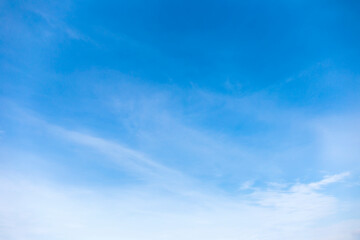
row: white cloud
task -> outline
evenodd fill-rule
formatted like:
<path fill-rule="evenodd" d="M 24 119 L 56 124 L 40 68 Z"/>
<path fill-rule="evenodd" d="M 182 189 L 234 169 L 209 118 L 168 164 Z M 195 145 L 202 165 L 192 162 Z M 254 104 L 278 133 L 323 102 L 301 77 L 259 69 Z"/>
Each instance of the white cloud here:
<path fill-rule="evenodd" d="M 84 188 L 76 188 L 47 182 L 43 180 L 37 181 L 14 176 L 0 178 L 0 235 L 2 239 L 91 239 L 187 239 L 266 239 L 270 240 L 279 239 L 334 239 L 351 240 L 356 239 L 356 232 L 360 230 L 360 220 L 352 219 L 346 220 L 338 219 L 334 222 L 328 222 L 324 219 L 332 216 L 338 212 L 342 203 L 334 197 L 318 192 L 313 187 L 307 192 L 291 187 L 287 190 L 275 190 L 271 189 L 259 190 L 249 195 L 243 195 L 235 197 L 225 197 L 213 192 L 202 192 L 201 194 L 184 197 L 159 191 L 154 191 L 150 188 L 142 186 L 125 189 L 114 188 L 110 189 Z M 322 187 L 331 182 L 339 181 L 344 174 L 326 177 L 318 183 L 303 184 L 307 186 L 313 186 L 321 182 Z"/>
<path fill-rule="evenodd" d="M 254 181 L 253 180 L 250 180 L 243 182 L 240 187 L 240 190 L 247 190 L 252 189 L 253 185 L 254 185 Z"/>
<path fill-rule="evenodd" d="M 350 175 L 350 173 L 349 172 L 345 172 L 343 173 L 330 176 L 327 176 L 322 180 L 318 182 L 311 183 L 307 185 L 310 189 L 318 189 L 329 184 L 341 181 L 342 180 L 346 177 Z"/>
<path fill-rule="evenodd" d="M 125 189 L 98 189 L 90 187 L 76 188 L 54 183 L 18 178 L 0 178 L 0 238 L 7 239 L 103 239 L 209 239 L 265 239 L 269 240 L 282 239 L 324 239 L 354 240 L 360 225 L 360 220 L 342 217 L 342 200 L 318 190 L 330 184 L 342 181 L 349 173 L 343 173 L 327 176 L 317 182 L 309 183 L 285 184 L 281 187 L 270 187 L 266 189 L 256 189 L 253 193 L 246 195 L 230 196 L 218 190 L 203 188 L 182 173 L 159 163 L 141 152 L 115 142 L 88 134 L 72 131 L 42 122 L 41 126 L 50 131 L 57 137 L 77 146 L 82 146 L 101 153 L 105 159 L 147 178 L 150 185 L 136 186 Z M 252 186 L 249 181 L 244 186 L 248 188 Z M 33 123 L 39 121 L 33 118 Z"/>
<path fill-rule="evenodd" d="M 292 191 L 296 192 L 297 191 L 307 192 L 320 189 L 325 186 L 329 184 L 338 182 L 342 180 L 346 177 L 350 175 L 350 173 L 348 172 L 343 172 L 345 173 L 335 174 L 336 175 L 325 176 L 321 181 L 315 182 L 308 184 L 297 184 L 292 187 Z"/>

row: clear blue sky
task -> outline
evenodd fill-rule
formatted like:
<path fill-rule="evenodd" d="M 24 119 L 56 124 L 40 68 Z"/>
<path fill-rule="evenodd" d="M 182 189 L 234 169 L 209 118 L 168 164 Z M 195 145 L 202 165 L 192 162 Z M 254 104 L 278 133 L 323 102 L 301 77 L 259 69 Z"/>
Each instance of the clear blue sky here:
<path fill-rule="evenodd" d="M 347 0 L 209 1 L 146 1 L 142 0 L 120 1 L 36 1 L 5 1 L 0 1 L 0 238 L 5 239 L 175 239 L 321 239 L 358 240 L 360 236 L 360 91 L 360 2 Z"/>

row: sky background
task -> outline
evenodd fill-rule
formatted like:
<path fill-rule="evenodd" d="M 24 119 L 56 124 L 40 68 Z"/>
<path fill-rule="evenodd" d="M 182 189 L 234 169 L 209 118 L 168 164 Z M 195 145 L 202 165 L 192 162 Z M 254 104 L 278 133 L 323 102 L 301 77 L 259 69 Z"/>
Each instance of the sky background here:
<path fill-rule="evenodd" d="M 14 1 L 0 0 L 0 238 L 5 240 L 80 239 L 169 240 L 199 239 L 214 240 L 276 240 L 281 239 L 360 240 L 360 2 L 348 0 L 203 1 L 194 0 L 152 1 L 139 0 L 123 1 L 66 0 L 62 1 Z"/>

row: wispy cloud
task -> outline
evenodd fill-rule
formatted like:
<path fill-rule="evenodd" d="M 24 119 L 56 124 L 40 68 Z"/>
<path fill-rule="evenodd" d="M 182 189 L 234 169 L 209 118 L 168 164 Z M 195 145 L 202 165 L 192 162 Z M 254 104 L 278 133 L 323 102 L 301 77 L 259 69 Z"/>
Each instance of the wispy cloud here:
<path fill-rule="evenodd" d="M 126 190 L 116 188 L 104 190 L 93 188 L 71 188 L 52 183 L 44 184 L 44 180 L 38 182 L 30 179 L 14 178 L 7 179 L 2 177 L 0 181 L 1 202 L 0 215 L 1 236 L 5 238 L 18 239 L 24 238 L 31 239 L 59 239 L 71 237 L 94 239 L 101 237 L 109 239 L 116 239 L 120 236 L 129 239 L 197 239 L 201 238 L 212 239 L 267 239 L 272 240 L 290 237 L 294 239 L 330 239 L 347 239 L 352 240 L 359 229 L 359 220 L 341 220 L 331 223 L 326 223 L 325 218 L 337 213 L 340 203 L 336 198 L 317 192 L 313 188 L 307 192 L 296 190 L 292 187 L 285 191 L 275 191 L 270 189 L 260 190 L 249 195 L 245 198 L 219 196 L 208 192 L 205 199 L 201 198 L 201 204 L 196 196 L 184 199 L 170 195 L 158 194 L 147 188 L 139 187 Z M 329 183 L 338 180 L 340 175 L 334 175 L 319 181 Z M 312 186 L 319 183 L 310 183 L 306 186 Z M 329 232 L 324 232 L 324 228 Z"/>
<path fill-rule="evenodd" d="M 69 38 L 75 40 L 90 41 L 91 39 L 73 28 L 68 25 L 64 19 L 66 15 L 65 12 L 69 10 L 69 5 L 66 9 L 61 9 L 57 6 L 49 3 L 44 3 L 28 2 L 25 6 L 25 10 L 29 11 L 37 15 L 43 19 L 51 30 L 50 31 L 57 34 L 62 33 Z"/>
<path fill-rule="evenodd" d="M 124 146 L 118 143 L 101 138 L 78 132 L 69 130 L 53 125 L 47 124 L 47 128 L 58 137 L 67 139 L 66 140 L 76 144 L 85 146 L 97 151 L 107 157 L 108 160 L 113 162 L 124 168 L 128 171 L 136 173 L 141 178 L 145 178 L 148 183 L 154 183 L 165 188 L 170 191 L 185 191 L 184 187 L 189 183 L 190 179 L 178 171 L 165 166 L 147 157 L 143 153 Z"/>
<path fill-rule="evenodd" d="M 295 183 L 287 182 L 280 188 L 271 184 L 266 187 L 252 187 L 252 181 L 246 182 L 243 187 L 247 189 L 248 193 L 239 192 L 231 195 L 219 189 L 206 186 L 177 170 L 171 168 L 147 156 L 143 153 L 114 141 L 50 124 L 33 117 L 31 123 L 39 126 L 60 141 L 65 141 L 76 146 L 82 146 L 103 156 L 102 160 L 110 161 L 145 178 L 145 182 L 125 188 L 113 187 L 103 189 L 96 187 L 73 187 L 44 179 L 4 175 L 0 180 L 0 194 L 5 197 L 1 199 L 0 209 L 2 237 L 17 239 L 57 239 L 72 237 L 92 239 L 104 238 L 115 239 L 119 236 L 129 239 L 237 239 L 241 238 L 252 239 L 266 239 L 271 240 L 288 238 L 297 239 L 339 239 L 354 240 L 359 229 L 359 220 L 347 217 L 343 210 L 343 200 L 322 191 L 329 185 L 343 181 L 349 176 L 348 172 L 325 176 L 322 180 L 308 183 L 300 182 Z M 141 225 L 141 231 L 137 230 Z"/>
<path fill-rule="evenodd" d="M 330 176 L 327 176 L 322 180 L 321 181 L 312 183 L 307 185 L 310 189 L 319 189 L 329 184 L 337 182 L 342 180 L 346 177 L 350 175 L 350 173 L 349 172 L 345 172 L 343 173 Z"/>
<path fill-rule="evenodd" d="M 274 5 L 258 1 L 242 3 L 216 1 L 209 4 L 191 1 L 105 1 L 4 1 L 0 1 L 0 106 L 0 239 L 18 240 L 109 239 L 141 240 L 145 239 L 268 240 L 288 239 L 297 240 L 360 240 L 359 190 L 360 156 L 359 100 L 358 47 L 356 25 L 358 18 L 355 4 L 281 1 Z"/>

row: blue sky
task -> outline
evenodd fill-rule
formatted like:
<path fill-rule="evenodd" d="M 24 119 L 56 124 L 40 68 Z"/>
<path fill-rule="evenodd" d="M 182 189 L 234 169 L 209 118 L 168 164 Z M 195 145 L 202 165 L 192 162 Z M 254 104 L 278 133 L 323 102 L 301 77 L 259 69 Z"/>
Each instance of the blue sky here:
<path fill-rule="evenodd" d="M 0 2 L 0 238 L 5 239 L 210 239 L 309 239 L 360 240 L 360 163 L 360 24 L 360 4 L 355 1 L 160 1 L 5 1 Z"/>

